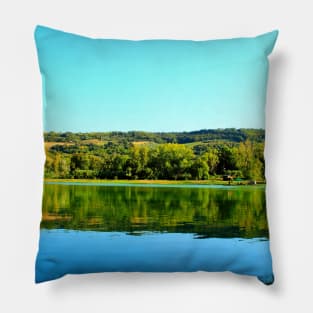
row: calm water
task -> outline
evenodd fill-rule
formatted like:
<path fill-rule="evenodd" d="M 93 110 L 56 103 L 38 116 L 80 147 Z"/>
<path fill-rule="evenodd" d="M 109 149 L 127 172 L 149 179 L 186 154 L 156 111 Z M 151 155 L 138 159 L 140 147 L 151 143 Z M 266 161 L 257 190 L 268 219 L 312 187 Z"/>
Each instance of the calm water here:
<path fill-rule="evenodd" d="M 43 202 L 43 219 L 41 225 L 40 252 L 37 259 L 36 270 L 36 282 L 58 278 L 67 273 L 77 273 L 111 271 L 193 271 L 197 270 L 214 271 L 227 270 L 238 273 L 258 276 L 265 283 L 272 283 L 272 267 L 269 249 L 264 186 L 250 186 L 232 187 L 218 186 L 176 186 L 140 185 L 70 184 L 45 184 Z"/>

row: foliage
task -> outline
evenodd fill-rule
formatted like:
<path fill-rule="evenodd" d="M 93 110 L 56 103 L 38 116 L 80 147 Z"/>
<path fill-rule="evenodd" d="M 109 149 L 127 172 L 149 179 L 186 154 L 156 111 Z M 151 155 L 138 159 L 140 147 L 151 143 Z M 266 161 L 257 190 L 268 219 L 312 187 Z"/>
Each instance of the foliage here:
<path fill-rule="evenodd" d="M 264 131 L 248 129 L 229 129 L 219 130 L 203 130 L 192 132 L 172 133 L 122 132 L 100 133 L 57 133 L 53 132 L 45 133 L 46 153 L 45 178 L 104 179 L 134 179 L 205 180 L 212 176 L 227 174 L 247 179 L 264 180 Z"/>
<path fill-rule="evenodd" d="M 111 142 L 120 141 L 123 139 L 125 142 L 142 141 L 146 141 L 158 143 L 177 143 L 184 144 L 194 142 L 208 142 L 214 140 L 218 140 L 236 142 L 242 142 L 248 140 L 248 139 L 255 142 L 263 142 L 265 138 L 265 131 L 262 129 L 240 129 L 231 128 L 227 129 L 204 129 L 196 131 L 186 132 L 148 132 L 140 131 L 118 132 L 102 132 L 80 133 L 64 132 L 66 133 L 46 132 L 44 135 L 45 142 L 69 142 L 67 143 L 95 140 Z"/>

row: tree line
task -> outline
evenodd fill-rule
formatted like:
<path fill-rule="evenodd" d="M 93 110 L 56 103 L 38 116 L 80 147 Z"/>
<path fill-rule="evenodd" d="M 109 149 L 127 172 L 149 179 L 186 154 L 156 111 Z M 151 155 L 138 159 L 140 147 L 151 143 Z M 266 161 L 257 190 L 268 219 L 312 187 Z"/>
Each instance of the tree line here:
<path fill-rule="evenodd" d="M 122 136 L 119 140 L 96 143 L 85 142 L 86 138 L 80 141 L 58 144 L 58 141 L 46 149 L 45 178 L 102 179 L 147 179 L 154 180 L 158 179 L 175 180 L 204 180 L 221 175 L 228 175 L 244 179 L 264 180 L 264 142 L 247 140 L 239 142 L 233 141 L 196 142 L 191 144 L 143 142 L 138 144 Z"/>
<path fill-rule="evenodd" d="M 184 144 L 194 142 L 202 142 L 215 140 L 221 140 L 233 142 L 242 142 L 248 140 L 256 142 L 263 142 L 265 138 L 265 133 L 264 129 L 242 129 L 228 128 L 226 129 L 205 129 L 187 132 L 156 132 L 134 131 L 123 132 L 119 131 L 107 132 L 97 132 L 81 133 L 65 132 L 61 133 L 55 132 L 48 132 L 44 133 L 44 140 L 47 142 L 78 142 L 85 140 L 95 139 L 105 141 L 118 141 L 122 140 L 131 141 L 148 141 L 158 143 L 177 143 Z"/>

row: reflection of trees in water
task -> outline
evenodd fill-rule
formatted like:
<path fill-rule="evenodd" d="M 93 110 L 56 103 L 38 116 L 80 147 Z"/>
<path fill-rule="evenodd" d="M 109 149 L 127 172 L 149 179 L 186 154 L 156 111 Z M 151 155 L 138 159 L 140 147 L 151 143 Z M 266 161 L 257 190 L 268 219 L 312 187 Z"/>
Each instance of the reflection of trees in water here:
<path fill-rule="evenodd" d="M 197 233 L 202 235 L 251 237 L 258 236 L 267 236 L 267 225 L 265 195 L 264 188 L 247 186 L 229 189 L 209 188 L 193 188 L 139 187 L 63 185 L 45 185 L 43 204 L 43 215 L 42 228 L 58 228 L 88 230 L 117 231 L 131 232 L 136 231 L 160 231 Z"/>

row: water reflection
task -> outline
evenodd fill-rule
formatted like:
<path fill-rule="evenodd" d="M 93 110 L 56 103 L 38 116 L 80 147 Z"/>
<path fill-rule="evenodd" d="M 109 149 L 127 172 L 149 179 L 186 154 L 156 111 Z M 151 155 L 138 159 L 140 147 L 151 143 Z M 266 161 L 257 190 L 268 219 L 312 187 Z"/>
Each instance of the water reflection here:
<path fill-rule="evenodd" d="M 219 237 L 225 238 L 236 237 L 250 238 L 259 237 L 268 237 L 268 230 L 266 213 L 265 192 L 264 187 L 222 187 L 218 188 L 194 187 L 177 188 L 173 187 L 118 186 L 46 184 L 44 189 L 43 208 L 43 219 L 40 228 L 47 229 L 64 229 L 110 231 L 126 232 L 130 234 L 137 235 L 144 231 L 183 233 L 194 233 L 196 238 Z"/>

